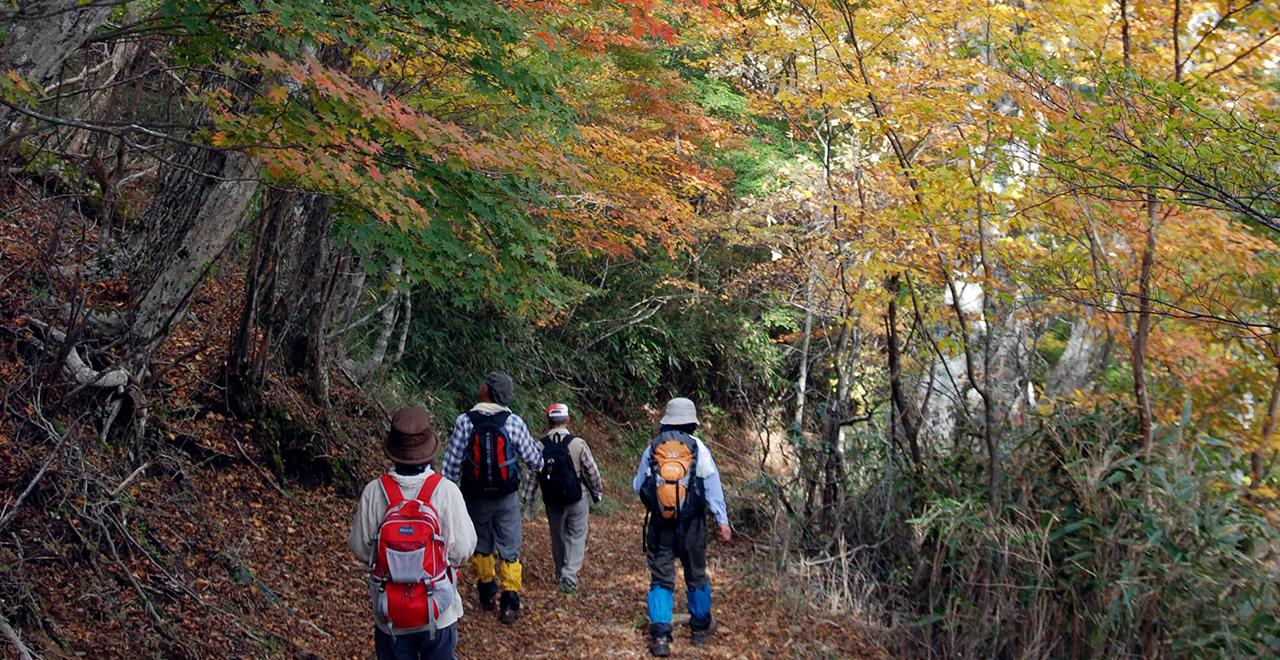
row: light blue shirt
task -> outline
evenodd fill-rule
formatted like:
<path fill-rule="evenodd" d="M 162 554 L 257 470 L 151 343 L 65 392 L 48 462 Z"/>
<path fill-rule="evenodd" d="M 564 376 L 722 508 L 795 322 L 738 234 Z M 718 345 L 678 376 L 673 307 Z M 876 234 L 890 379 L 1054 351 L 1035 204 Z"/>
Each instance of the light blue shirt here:
<path fill-rule="evenodd" d="M 703 442 L 695 436 L 698 454 L 695 476 L 703 481 L 705 499 L 719 525 L 729 525 L 723 489 L 719 473 L 713 458 L 709 450 Z M 649 474 L 652 446 L 648 446 L 641 456 L 633 482 L 633 488 L 638 495 Z"/>

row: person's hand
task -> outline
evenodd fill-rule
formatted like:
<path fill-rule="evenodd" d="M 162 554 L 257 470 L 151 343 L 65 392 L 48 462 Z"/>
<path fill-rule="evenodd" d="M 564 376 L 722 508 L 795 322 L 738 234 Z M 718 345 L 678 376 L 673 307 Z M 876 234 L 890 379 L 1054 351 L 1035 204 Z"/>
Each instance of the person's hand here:
<path fill-rule="evenodd" d="M 727 524 L 720 524 L 718 531 L 718 537 L 721 542 L 729 542 L 732 538 L 732 534 L 731 527 Z"/>

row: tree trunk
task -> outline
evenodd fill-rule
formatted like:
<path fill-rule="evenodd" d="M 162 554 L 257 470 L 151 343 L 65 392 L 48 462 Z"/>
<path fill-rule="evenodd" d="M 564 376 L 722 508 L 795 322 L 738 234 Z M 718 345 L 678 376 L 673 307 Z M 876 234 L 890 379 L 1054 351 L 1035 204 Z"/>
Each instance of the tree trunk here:
<path fill-rule="evenodd" d="M 326 412 L 330 412 L 329 399 L 329 386 L 326 329 L 329 309 L 332 296 L 338 277 L 342 259 L 336 259 L 334 264 L 331 276 L 318 301 L 313 303 L 308 320 L 308 348 L 306 356 L 312 385 L 312 393 L 315 400 L 325 406 Z"/>
<path fill-rule="evenodd" d="M 402 263 L 402 258 L 398 257 L 391 262 L 391 276 L 390 280 L 392 288 L 387 295 L 392 298 L 392 302 L 384 307 L 381 317 L 381 323 L 379 333 L 369 357 L 363 362 L 356 365 L 352 368 L 353 375 L 359 380 L 367 379 L 384 361 L 389 342 L 395 326 L 397 308 L 394 299 L 402 295 L 396 287 L 401 279 Z"/>
<path fill-rule="evenodd" d="M 796 383 L 796 404 L 793 421 L 793 426 L 795 434 L 803 434 L 803 426 L 807 387 L 809 354 L 812 332 L 813 316 L 814 274 L 810 265 L 806 287 L 805 318 L 799 366 L 799 373 Z"/>
<path fill-rule="evenodd" d="M 105 22 L 114 8 L 114 4 L 98 2 L 87 3 L 82 0 L 35 0 L 22 3 L 0 48 L 0 70 L 14 70 L 19 75 L 43 85 L 52 79 L 66 59 L 79 48 L 90 34 Z"/>
<path fill-rule="evenodd" d="M 248 386 L 254 388 L 260 386 L 265 377 L 267 355 L 271 352 L 273 329 L 278 325 L 275 321 L 279 313 L 278 292 L 280 285 L 281 236 L 286 235 L 289 229 L 288 225 L 293 219 L 293 214 L 288 210 L 291 205 L 292 193 L 281 191 L 272 191 L 273 200 L 262 242 L 263 247 L 258 262 L 259 276 L 263 281 L 261 294 L 255 304 L 258 311 L 250 312 L 258 316 L 257 324 L 261 329 L 261 337 L 251 355 L 251 368 Z"/>
<path fill-rule="evenodd" d="M 1280 363 L 1276 363 L 1277 375 L 1274 381 L 1263 426 L 1257 447 L 1253 450 L 1251 457 L 1251 486 L 1257 488 L 1267 476 L 1266 471 L 1266 459 L 1267 450 L 1271 445 L 1271 439 L 1275 433 L 1280 412 Z"/>
<path fill-rule="evenodd" d="M 836 391 L 825 412 L 823 455 L 823 490 L 822 529 L 833 542 L 840 538 L 843 515 L 844 490 L 847 484 L 847 473 L 845 467 L 843 449 L 840 441 L 849 394 L 849 370 L 862 341 L 852 342 L 856 330 L 847 318 L 843 322 L 843 327 L 833 360 L 837 375 Z M 842 315 L 847 317 L 849 313 L 847 308 Z"/>
<path fill-rule="evenodd" d="M 897 300 L 900 289 L 900 278 L 896 274 L 887 278 L 885 286 L 890 296 L 886 316 L 886 334 L 891 397 L 905 436 L 908 442 L 912 463 L 918 466 L 922 460 L 919 442 L 920 414 L 913 402 L 907 399 L 903 388 L 899 339 L 897 327 Z"/>
<path fill-rule="evenodd" d="M 1122 49 L 1122 58 L 1124 67 L 1127 71 L 1131 66 L 1131 42 L 1128 4 L 1128 0 L 1119 0 L 1119 4 L 1121 25 Z"/>
<path fill-rule="evenodd" d="M 284 193 L 276 189 L 269 189 L 263 198 L 254 233 L 254 239 L 246 275 L 244 298 L 236 335 L 229 345 L 226 366 L 229 375 L 238 382 L 242 390 L 250 385 L 245 379 L 249 378 L 252 361 L 253 331 L 257 324 L 261 294 L 267 282 L 269 256 L 275 244 L 269 230 L 273 228 L 273 219 Z"/>
<path fill-rule="evenodd" d="M 95 89 L 74 113 L 75 117 L 88 119 L 94 118 L 111 104 L 117 96 L 115 87 L 109 84 L 132 64 L 140 49 L 141 40 L 126 40 L 114 44 L 105 69 L 82 83 L 86 89 Z M 72 134 L 65 151 L 72 154 L 82 154 L 93 132 L 83 129 L 76 129 Z M 142 16 L 142 3 L 136 0 L 126 6 L 123 21 L 126 25 L 136 23 Z"/>
<path fill-rule="evenodd" d="M 307 356 L 310 347 L 308 326 L 312 306 L 318 296 L 324 295 L 329 278 L 328 232 L 331 225 L 330 211 L 333 199 L 320 193 L 290 193 L 285 210 L 286 219 L 282 226 L 278 261 L 276 265 L 278 284 L 271 302 L 274 310 L 271 320 L 273 326 L 272 331 L 284 348 L 283 362 L 290 371 L 297 371 L 308 367 Z"/>
<path fill-rule="evenodd" d="M 365 268 L 365 261 L 362 257 L 358 263 L 355 271 L 347 288 L 347 292 L 344 297 L 343 308 L 341 312 L 337 317 L 337 324 L 344 326 L 354 320 L 354 315 L 363 294 L 364 285 L 367 277 L 367 272 Z"/>
<path fill-rule="evenodd" d="M 306 286 L 295 293 L 309 299 L 305 337 L 304 364 L 310 372 L 313 396 L 317 402 L 326 403 L 328 399 L 326 344 L 325 340 L 329 307 L 340 270 L 342 259 L 334 259 L 332 268 L 324 268 L 330 261 L 328 236 L 332 223 L 332 215 L 328 212 L 333 200 L 325 196 L 310 206 L 310 216 L 307 220 L 306 245 L 299 266 L 307 270 Z"/>
<path fill-rule="evenodd" d="M 412 321 L 412 288 L 404 293 L 404 304 L 403 319 L 396 352 L 392 359 L 391 364 L 396 364 L 400 362 L 406 350 L 407 337 Z"/>
<path fill-rule="evenodd" d="M 130 282 L 133 286 L 132 296 L 136 302 L 131 332 L 136 342 L 152 346 L 165 336 L 186 308 L 194 287 L 210 265 L 229 243 L 244 216 L 258 188 L 258 164 L 247 155 L 236 152 L 212 151 L 191 146 L 181 158 L 184 168 L 176 168 L 170 172 L 148 211 L 147 230 L 150 235 Z"/>
<path fill-rule="evenodd" d="M 1084 389 L 1097 370 L 1104 344 L 1101 340 L 1103 332 L 1095 328 L 1085 319 L 1077 319 L 1071 326 L 1070 336 L 1059 360 L 1054 366 L 1046 380 L 1045 389 L 1046 396 L 1053 397 L 1064 395 L 1078 389 Z"/>
<path fill-rule="evenodd" d="M 1135 399 L 1138 411 L 1141 450 L 1146 458 L 1150 458 L 1153 442 L 1153 424 L 1145 364 L 1146 347 L 1152 323 L 1151 280 L 1156 244 L 1157 216 L 1157 207 L 1154 196 L 1147 201 L 1147 217 L 1148 221 L 1146 245 L 1142 257 L 1139 281 L 1139 314 L 1131 351 L 1131 365 L 1133 373 Z"/>

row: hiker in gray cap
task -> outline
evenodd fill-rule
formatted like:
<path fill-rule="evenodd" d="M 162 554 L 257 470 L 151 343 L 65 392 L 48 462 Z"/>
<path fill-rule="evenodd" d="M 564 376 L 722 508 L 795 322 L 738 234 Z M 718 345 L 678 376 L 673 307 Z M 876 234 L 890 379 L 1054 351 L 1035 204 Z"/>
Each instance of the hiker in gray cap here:
<path fill-rule="evenodd" d="M 719 525 L 718 536 L 725 543 L 732 538 L 720 476 L 710 452 L 703 441 L 693 435 L 699 425 L 694 403 L 686 398 L 674 398 L 667 403 L 658 434 L 644 450 L 632 486 L 648 509 L 644 538 L 646 557 L 651 576 L 651 587 L 647 598 L 651 654 L 662 657 L 670 654 L 675 573 L 674 561 L 678 558 L 683 568 L 690 616 L 691 644 L 700 645 L 716 630 L 716 623 L 711 611 L 711 594 L 706 569 L 706 513 L 708 506 Z"/>
<path fill-rule="evenodd" d="M 530 478 L 535 478 L 543 464 L 541 450 L 533 439 L 524 420 L 510 411 L 514 385 L 509 375 L 499 370 L 486 375 L 479 393 L 480 402 L 469 411 L 458 416 L 446 447 L 441 470 L 443 477 L 459 484 L 478 537 L 472 562 L 477 574 L 477 590 L 482 608 L 492 611 L 495 607 L 495 599 L 501 589 L 499 621 L 506 624 L 514 623 L 518 618 L 522 572 L 520 560 L 521 528 L 519 495 L 520 473 L 517 461 L 522 461 L 530 471 Z"/>
<path fill-rule="evenodd" d="M 455 567 L 463 565 L 474 551 L 477 537 L 458 486 L 434 473 L 428 464 L 437 454 L 441 444 L 426 411 L 419 407 L 399 409 L 392 417 L 391 429 L 383 447 L 394 468 L 364 487 L 349 537 L 349 548 L 356 557 L 372 569 L 369 582 L 375 621 L 375 647 L 377 660 L 453 660 L 457 640 L 457 621 L 463 614 L 461 599 L 457 595 Z M 379 532 L 394 516 L 396 532 L 407 531 L 424 539 L 423 565 L 414 567 L 408 580 L 393 575 L 404 566 L 389 567 L 387 542 L 394 532 Z M 414 608 L 403 605 L 415 600 L 409 596 L 425 593 L 429 587 L 428 607 Z"/>

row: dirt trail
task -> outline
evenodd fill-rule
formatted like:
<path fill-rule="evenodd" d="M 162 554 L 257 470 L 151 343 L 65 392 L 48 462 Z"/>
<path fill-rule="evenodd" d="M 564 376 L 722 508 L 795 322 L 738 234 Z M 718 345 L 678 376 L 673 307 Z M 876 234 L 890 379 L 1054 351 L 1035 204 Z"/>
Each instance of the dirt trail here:
<path fill-rule="evenodd" d="M 194 491 L 176 491 L 168 478 L 141 480 L 128 491 L 150 513 L 130 528 L 145 541 L 125 560 L 132 575 L 147 580 L 147 592 L 158 604 L 170 644 L 164 645 L 151 627 L 142 602 L 124 579 L 110 591 L 88 591 L 55 562 L 30 575 L 39 586 L 47 623 L 69 646 L 42 635 L 27 636 L 50 658 L 100 657 L 111 658 L 161 657 L 176 660 L 206 658 L 287 658 L 291 660 L 372 659 L 372 625 L 364 579 L 367 571 L 351 555 L 345 544 L 355 501 L 328 488 L 292 490 L 287 497 L 270 487 L 258 472 L 245 465 L 231 465 L 193 482 Z M 467 613 L 459 623 L 460 660 L 643 658 L 647 657 L 645 599 L 649 577 L 640 548 L 641 508 L 630 502 L 610 515 L 593 515 L 579 594 L 564 595 L 555 586 L 545 516 L 524 525 L 523 555 L 525 583 L 521 621 L 508 627 L 477 605 L 472 571 L 465 569 L 459 578 Z M 709 547 L 708 564 L 720 632 L 703 647 L 692 647 L 679 617 L 684 610 L 683 587 L 678 577 L 676 593 L 677 630 L 672 657 L 731 659 L 795 658 L 804 660 L 881 658 L 854 631 L 853 621 L 818 613 L 804 605 L 794 584 L 785 594 L 760 577 L 759 563 L 744 540 Z M 193 596 L 183 596 L 176 586 L 180 581 Z M 154 585 L 169 584 L 171 593 L 163 593 Z"/>
<path fill-rule="evenodd" d="M 645 597 L 649 587 L 648 573 L 640 546 L 641 510 L 635 506 L 609 516 L 592 516 L 587 552 L 578 595 L 565 595 L 556 590 L 545 516 L 524 525 L 524 559 L 526 586 L 521 620 L 513 627 L 501 626 L 494 615 L 478 608 L 472 589 L 466 589 L 468 611 L 460 627 L 459 660 L 485 660 L 495 658 L 647 658 Z M 676 603 L 677 626 L 672 658 L 784 658 L 789 657 L 870 658 L 861 642 L 835 622 L 810 615 L 805 622 L 791 620 L 781 611 L 785 608 L 752 577 L 752 567 L 743 551 L 730 544 L 709 547 L 708 570 L 711 575 L 715 613 L 721 630 L 702 648 L 688 644 L 688 628 L 678 624 L 683 607 L 683 586 L 678 577 Z"/>
<path fill-rule="evenodd" d="M 459 660 L 500 660 L 522 658 L 647 658 L 645 597 L 650 583 L 640 545 L 640 525 L 644 514 L 637 503 L 609 515 L 592 515 L 580 593 L 566 596 L 556 589 L 545 515 L 524 524 L 523 560 L 525 581 L 521 621 L 510 627 L 498 623 L 495 613 L 482 611 L 476 600 L 473 575 L 468 567 L 459 578 L 467 614 L 459 621 Z M 792 599 L 776 598 L 772 590 L 753 576 L 756 567 L 743 541 L 709 547 L 708 566 L 720 632 L 701 648 L 688 644 L 688 628 L 683 625 L 683 586 L 678 577 L 676 601 L 677 628 L 671 657 L 718 659 L 793 658 L 879 658 L 845 623 L 810 612 L 798 618 L 786 611 L 805 610 Z M 281 584 L 298 613 L 281 621 L 293 633 L 294 657 L 369 659 L 372 653 L 371 624 L 358 567 L 345 548 L 346 520 L 314 538 L 313 556 L 342 556 L 342 590 L 322 587 L 334 578 L 315 571 L 298 572 L 298 562 L 271 562 L 256 569 L 263 582 Z M 330 638 L 299 622 L 304 619 L 315 622 Z"/>
<path fill-rule="evenodd" d="M 346 482 L 297 483 L 269 469 L 282 437 L 297 433 L 313 438 L 295 447 L 320 453 L 367 479 L 383 468 L 380 440 L 372 435 L 386 417 L 366 395 L 335 381 L 330 403 L 338 414 L 326 424 L 343 432 L 324 440 L 314 427 L 327 413 L 311 402 L 298 378 L 270 374 L 263 409 L 273 411 L 271 418 L 240 420 L 229 414 L 221 387 L 223 347 L 216 343 L 187 355 L 208 340 L 208 330 L 184 321 L 158 358 L 187 361 L 149 395 L 158 442 L 144 446 L 85 443 L 81 462 L 114 493 L 101 501 L 81 501 L 74 470 L 59 485 L 59 470 L 52 470 L 5 533 L 17 553 L 10 564 L 0 558 L 0 592 L 19 594 L 21 616 L 11 620 L 44 659 L 155 657 L 173 660 L 260 658 L 368 660 L 372 655 L 372 624 L 365 586 L 366 569 L 351 556 L 346 541 L 356 502 Z M 462 660 L 501 660 L 509 658 L 646 658 L 645 598 L 649 577 L 640 548 L 641 507 L 627 488 L 634 457 L 598 418 L 583 428 L 605 472 L 611 515 L 593 514 L 580 593 L 568 597 L 555 589 L 545 516 L 524 525 L 525 588 L 521 621 L 507 628 L 478 606 L 469 568 L 460 577 L 466 612 L 459 625 Z M 761 580 L 746 541 L 711 546 L 708 563 L 720 633 L 701 648 L 688 645 L 688 627 L 677 625 L 674 658 L 876 658 L 845 622 L 805 609 L 795 586 L 782 595 Z M 40 257 L 22 235 L 33 226 L 48 234 L 59 211 L 53 208 L 0 229 L 0 259 L 31 271 Z M 234 277 L 209 279 L 190 308 L 194 319 L 233 319 L 244 285 Z M 0 481 L 20 485 L 47 454 L 47 447 L 14 445 L 12 432 L 0 432 Z M 36 300 L 14 294 L 8 304 L 15 309 L 36 308 Z M 11 354 L 0 370 L 14 377 L 21 357 Z M 106 552 L 97 541 L 107 529 L 119 546 Z M 683 612 L 683 586 L 677 581 L 676 613 Z M 12 649 L 0 639 L 0 659 L 11 657 Z M 132 455 L 140 448 L 148 452 L 145 463 Z"/>

